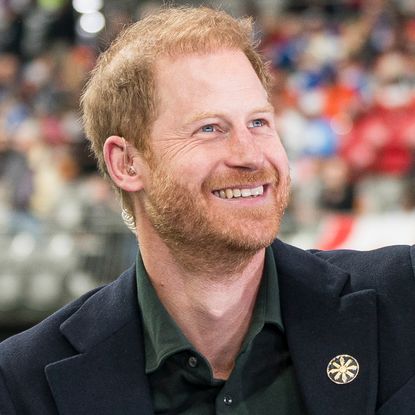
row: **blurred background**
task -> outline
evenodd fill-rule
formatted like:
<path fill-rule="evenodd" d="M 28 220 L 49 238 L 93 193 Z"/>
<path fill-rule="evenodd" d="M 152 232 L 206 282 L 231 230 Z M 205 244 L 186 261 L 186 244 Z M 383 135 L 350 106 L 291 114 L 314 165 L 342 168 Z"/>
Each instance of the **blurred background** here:
<path fill-rule="evenodd" d="M 276 111 L 279 131 L 290 158 L 293 189 L 291 203 L 286 213 L 280 238 L 301 247 L 326 249 L 343 248 L 369 249 L 388 244 L 415 242 L 415 4 L 412 0 L 229 0 L 202 2 L 209 5 L 219 6 L 237 16 L 250 15 L 255 17 L 256 36 L 263 54 L 270 62 L 274 79 L 272 98 Z M 94 287 L 114 278 L 134 260 L 136 252 L 135 240 L 121 220 L 118 204 L 109 184 L 100 178 L 83 133 L 79 113 L 79 95 L 100 51 L 104 50 L 121 28 L 158 8 L 161 2 L 129 0 L 0 0 L 0 339 L 31 326 L 65 303 Z"/>

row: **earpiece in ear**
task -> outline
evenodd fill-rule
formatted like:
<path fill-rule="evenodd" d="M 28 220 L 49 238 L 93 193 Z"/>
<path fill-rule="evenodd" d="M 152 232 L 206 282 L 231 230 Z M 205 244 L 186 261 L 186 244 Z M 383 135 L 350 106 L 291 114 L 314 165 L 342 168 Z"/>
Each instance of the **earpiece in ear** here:
<path fill-rule="evenodd" d="M 131 165 L 129 166 L 128 166 L 126 170 L 128 175 L 131 176 L 133 176 L 137 174 L 137 172 L 135 168 L 133 168 L 135 167 Z"/>
<path fill-rule="evenodd" d="M 126 167 L 126 171 L 128 175 L 133 176 L 137 174 L 137 172 L 133 165 L 128 165 L 129 161 L 128 150 L 128 146 L 126 141 L 124 137 L 123 138 L 122 136 L 124 149 L 123 148 L 124 156 L 124 164 Z"/>

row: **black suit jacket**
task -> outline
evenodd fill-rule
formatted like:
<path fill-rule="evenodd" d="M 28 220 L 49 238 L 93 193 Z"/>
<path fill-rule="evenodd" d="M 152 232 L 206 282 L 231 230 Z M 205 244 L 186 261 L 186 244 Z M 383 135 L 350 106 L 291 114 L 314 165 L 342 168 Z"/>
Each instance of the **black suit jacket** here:
<path fill-rule="evenodd" d="M 344 251 L 322 252 L 301 250 L 277 241 L 273 245 L 278 270 L 282 310 L 288 343 L 303 399 L 310 415 L 415 415 L 415 283 L 413 263 L 414 249 L 407 246 L 390 247 L 368 252 Z M 144 369 L 143 339 L 140 314 L 137 304 L 134 266 L 113 283 L 89 293 L 59 311 L 35 327 L 0 344 L 0 415 L 50 414 L 73 415 L 149 415 L 153 413 L 149 388 Z M 339 354 L 347 354 L 356 358 L 360 365 L 359 374 L 353 382 L 343 385 L 334 384 L 327 376 L 326 369 L 329 361 Z"/>

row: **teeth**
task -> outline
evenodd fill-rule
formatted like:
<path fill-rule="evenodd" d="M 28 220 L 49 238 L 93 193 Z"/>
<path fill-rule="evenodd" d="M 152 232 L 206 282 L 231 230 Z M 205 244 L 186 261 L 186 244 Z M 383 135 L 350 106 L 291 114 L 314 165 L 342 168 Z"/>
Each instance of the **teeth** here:
<path fill-rule="evenodd" d="M 261 189 L 257 187 L 257 188 L 252 189 L 251 192 L 252 196 L 258 196 L 263 193 L 263 188 L 261 192 Z"/>
<path fill-rule="evenodd" d="M 262 185 L 255 188 L 247 189 L 248 188 L 241 189 L 235 188 L 233 189 L 229 188 L 223 189 L 219 191 L 213 191 L 214 195 L 223 199 L 227 199 L 243 197 L 245 198 L 248 197 L 256 197 L 262 195 L 264 191 L 264 187 Z"/>
<path fill-rule="evenodd" d="M 232 189 L 227 189 L 225 190 L 226 196 L 229 199 L 233 198 L 233 193 Z"/>

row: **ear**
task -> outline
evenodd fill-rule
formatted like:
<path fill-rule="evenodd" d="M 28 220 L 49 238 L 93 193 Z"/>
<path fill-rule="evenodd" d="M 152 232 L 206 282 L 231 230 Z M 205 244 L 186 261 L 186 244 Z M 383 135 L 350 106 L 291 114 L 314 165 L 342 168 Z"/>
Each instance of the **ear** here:
<path fill-rule="evenodd" d="M 132 145 L 128 144 L 124 138 L 117 136 L 110 136 L 105 141 L 103 149 L 104 158 L 108 172 L 116 186 L 127 192 L 136 192 L 142 190 L 144 186 L 143 179 L 143 175 L 144 161 L 136 149 Z"/>

